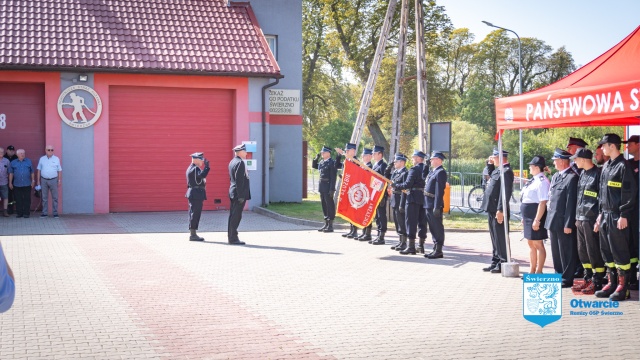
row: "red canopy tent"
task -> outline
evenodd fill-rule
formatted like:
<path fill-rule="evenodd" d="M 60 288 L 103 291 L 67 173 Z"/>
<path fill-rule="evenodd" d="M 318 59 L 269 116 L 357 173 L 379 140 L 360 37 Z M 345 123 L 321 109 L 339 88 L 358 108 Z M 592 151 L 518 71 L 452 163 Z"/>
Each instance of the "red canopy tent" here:
<path fill-rule="evenodd" d="M 544 128 L 590 126 L 619 126 L 640 124 L 640 26 L 614 47 L 586 65 L 562 79 L 550 85 L 524 94 L 495 100 L 497 128 L 499 132 L 508 129 Z"/>
<path fill-rule="evenodd" d="M 598 126 L 620 126 L 640 124 L 640 26 L 614 47 L 586 65 L 562 79 L 545 87 L 520 95 L 495 100 L 500 160 L 501 181 L 504 183 L 502 152 L 502 131 L 511 129 Z M 502 276 L 518 276 L 518 264 L 511 261 L 510 239 L 507 228 L 505 226 L 505 236 L 507 244 L 507 266 Z M 507 208 L 504 187 L 502 188 L 503 207 Z"/>

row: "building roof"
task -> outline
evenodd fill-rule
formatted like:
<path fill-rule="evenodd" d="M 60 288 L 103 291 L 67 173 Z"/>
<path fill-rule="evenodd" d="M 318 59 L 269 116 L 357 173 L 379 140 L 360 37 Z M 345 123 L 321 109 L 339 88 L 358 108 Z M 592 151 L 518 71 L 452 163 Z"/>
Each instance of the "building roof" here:
<path fill-rule="evenodd" d="M 280 69 L 270 50 L 249 3 L 233 3 L 227 7 L 227 0 L 5 0 L 0 3 L 0 69 L 79 71 L 105 71 L 151 73 L 171 73 L 246 76 L 280 76 Z"/>

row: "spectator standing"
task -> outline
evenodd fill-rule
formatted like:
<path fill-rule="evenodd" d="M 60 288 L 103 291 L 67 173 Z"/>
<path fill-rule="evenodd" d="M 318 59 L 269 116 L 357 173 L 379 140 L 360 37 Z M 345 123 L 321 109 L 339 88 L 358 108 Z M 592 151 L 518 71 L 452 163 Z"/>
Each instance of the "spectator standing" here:
<path fill-rule="evenodd" d="M 41 218 L 44 218 L 48 216 L 48 204 L 49 192 L 51 192 L 52 204 L 52 213 L 54 218 L 58 218 L 58 187 L 60 186 L 62 178 L 60 160 L 54 153 L 54 147 L 51 145 L 47 145 L 45 150 L 46 154 L 40 158 L 37 167 L 37 185 L 41 186 L 42 194 L 42 211 Z"/>
<path fill-rule="evenodd" d="M 3 211 L 2 216 L 7 217 L 9 216 L 8 211 L 9 187 L 8 185 L 9 181 L 9 173 L 10 161 L 4 156 L 5 152 L 4 148 L 0 148 L 0 198 L 2 199 Z"/>
<path fill-rule="evenodd" d="M 7 159 L 8 159 L 9 163 L 14 160 L 18 158 L 15 152 L 15 148 L 13 145 L 9 145 L 8 147 L 7 145 L 6 151 L 3 157 Z M 13 214 L 14 212 L 15 202 L 14 193 L 12 189 L 9 189 L 8 204 L 8 214 Z"/>
<path fill-rule="evenodd" d="M 34 169 L 30 159 L 26 158 L 26 154 L 24 149 L 18 149 L 16 153 L 18 157 L 17 159 L 12 161 L 9 170 L 9 188 L 14 190 L 14 194 L 16 203 L 16 212 L 18 218 L 29 218 L 29 215 L 31 203 L 31 191 L 35 183 L 34 175 L 35 175 Z"/>

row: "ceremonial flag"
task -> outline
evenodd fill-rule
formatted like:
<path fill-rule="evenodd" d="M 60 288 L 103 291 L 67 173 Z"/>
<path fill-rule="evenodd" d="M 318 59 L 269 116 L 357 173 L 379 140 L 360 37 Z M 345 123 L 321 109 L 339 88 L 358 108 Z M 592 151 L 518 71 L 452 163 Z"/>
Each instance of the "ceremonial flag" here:
<path fill-rule="evenodd" d="M 346 160 L 344 163 L 344 170 L 339 195 L 336 215 L 348 221 L 359 228 L 367 227 L 371 223 L 377 208 L 385 193 L 387 183 L 387 179 L 373 171 L 369 171 L 360 167 L 352 161 Z"/>

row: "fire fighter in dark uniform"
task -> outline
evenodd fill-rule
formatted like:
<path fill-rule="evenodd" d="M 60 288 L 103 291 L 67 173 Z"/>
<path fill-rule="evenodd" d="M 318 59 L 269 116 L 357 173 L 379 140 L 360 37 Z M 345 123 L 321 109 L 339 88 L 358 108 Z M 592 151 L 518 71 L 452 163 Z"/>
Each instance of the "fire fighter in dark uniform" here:
<path fill-rule="evenodd" d="M 629 246 L 629 218 L 632 216 L 637 195 L 637 188 L 632 173 L 620 151 L 621 139 L 617 134 L 605 134 L 600 143 L 604 154 L 610 157 L 603 167 L 600 182 L 599 200 L 600 212 L 596 224 L 600 232 L 601 250 L 607 268 L 608 284 L 594 294 L 598 297 L 603 298 L 609 297 L 610 300 L 621 301 L 629 298 L 629 274 L 631 270 Z"/>
<path fill-rule="evenodd" d="M 370 244 L 372 241 L 371 233 L 373 224 L 372 223 L 362 229 L 362 234 L 358 236 L 354 236 L 354 240 L 363 241 L 368 241 Z M 373 169 L 373 164 L 371 160 L 373 156 L 373 151 L 369 148 L 363 148 L 362 161 L 369 169 Z M 357 229 L 356 232 L 357 234 Z"/>
<path fill-rule="evenodd" d="M 192 162 L 186 171 L 187 191 L 185 196 L 188 200 L 189 204 L 189 219 L 190 241 L 204 241 L 204 238 L 198 236 L 196 232 L 198 229 L 204 200 L 206 200 L 206 178 L 210 170 L 209 161 L 205 159 L 202 152 L 198 152 L 191 154 Z M 204 169 L 199 168 L 204 165 Z"/>
<path fill-rule="evenodd" d="M 490 159 L 493 161 L 495 168 L 491 173 L 486 188 L 481 208 L 488 213 L 488 219 L 489 231 L 492 243 L 493 251 L 492 261 L 490 265 L 482 270 L 493 273 L 501 273 L 501 263 L 507 262 L 507 256 L 505 232 L 505 225 L 508 232 L 510 212 L 508 200 L 506 202 L 507 209 L 503 208 L 501 185 L 501 178 L 498 149 L 494 149 Z M 505 194 L 506 200 L 511 198 L 513 187 L 514 174 L 508 161 L 508 151 L 502 150 L 503 160 Z"/>
<path fill-rule="evenodd" d="M 251 200 L 250 187 L 250 181 L 244 160 L 246 159 L 247 153 L 245 143 L 232 148 L 236 156 L 230 162 L 228 167 L 230 179 L 229 197 L 231 202 L 228 223 L 228 243 L 231 245 L 245 245 L 245 242 L 240 241 L 238 237 L 238 227 L 242 218 L 242 214 L 246 201 Z"/>
<path fill-rule="evenodd" d="M 599 212 L 599 202 L 598 198 L 600 175 L 600 168 L 594 165 L 592 160 L 593 154 L 590 150 L 582 148 L 578 150 L 571 158 L 581 171 L 578 182 L 577 193 L 576 219 L 577 247 L 579 259 L 582 264 L 585 271 L 584 279 L 584 283 L 574 285 L 571 290 L 580 291 L 584 294 L 592 295 L 597 291 L 602 289 L 602 283 L 605 273 L 605 268 L 600 249 L 599 235 L 594 232 L 595 223 Z"/>
<path fill-rule="evenodd" d="M 406 190 L 407 193 L 405 211 L 406 227 L 408 242 L 407 247 L 399 252 L 405 256 L 406 254 L 416 255 L 415 241 L 418 224 L 422 224 L 426 223 L 426 216 L 424 208 L 424 194 L 423 194 L 425 182 L 423 176 L 425 153 L 419 150 L 415 150 L 413 154 L 412 159 L 414 165 L 409 171 L 406 179 L 404 183 L 396 185 L 394 190 Z M 420 238 L 426 238 L 426 228 L 421 228 Z"/>
<path fill-rule="evenodd" d="M 570 137 L 566 150 L 571 156 L 575 155 L 578 150 L 584 148 L 589 145 L 583 139 L 579 138 Z M 585 270 L 582 265 L 581 261 L 577 261 L 574 276 L 574 278 L 579 278 L 585 276 Z M 578 167 L 576 163 L 572 161 L 570 164 L 571 168 L 576 174 L 578 177 L 583 170 Z M 577 235 L 575 231 L 571 234 L 574 238 L 573 242 L 577 245 Z M 576 246 L 575 252 L 578 253 L 578 250 Z"/>
<path fill-rule="evenodd" d="M 387 224 L 388 220 L 387 215 L 387 194 L 385 192 L 376 210 L 375 219 L 377 227 L 377 235 L 375 239 L 370 242 L 374 245 L 385 245 L 385 236 L 387 229 Z M 374 161 L 373 170 L 382 176 L 387 177 L 387 169 L 388 165 L 384 158 L 384 147 L 376 145 L 373 150 L 373 157 Z"/>
<path fill-rule="evenodd" d="M 335 148 L 336 152 L 340 155 L 345 155 L 345 162 L 349 159 L 358 159 L 355 155 L 356 151 L 356 145 L 352 143 L 346 143 L 344 150 L 339 148 Z M 348 238 L 353 238 L 357 236 L 357 228 L 354 224 L 350 224 L 350 231 L 340 236 Z M 336 160 L 337 164 L 336 165 L 338 169 L 342 168 L 342 163 L 340 162 L 340 158 L 337 157 Z"/>
<path fill-rule="evenodd" d="M 394 169 L 390 176 L 392 184 L 389 188 L 390 201 L 393 211 L 395 228 L 399 238 L 399 243 L 391 247 L 392 250 L 401 251 L 406 247 L 407 239 L 405 215 L 406 194 L 400 190 L 395 189 L 398 185 L 403 184 L 406 180 L 408 173 L 406 166 L 407 157 L 400 153 L 395 154 Z"/>
<path fill-rule="evenodd" d="M 433 239 L 434 245 L 432 252 L 424 255 L 427 258 L 432 259 L 443 258 L 442 246 L 444 245 L 445 235 L 443 223 L 444 195 L 447 179 L 447 175 L 446 170 L 442 167 L 442 163 L 446 156 L 440 152 L 434 151 L 431 156 L 431 165 L 433 170 L 428 174 L 424 190 L 426 217 L 428 227 Z"/>
<path fill-rule="evenodd" d="M 631 268 L 629 274 L 629 290 L 638 290 L 639 286 L 637 274 L 638 270 L 639 246 L 640 217 L 639 210 L 640 202 L 636 201 L 635 204 L 633 213 L 629 219 L 630 243 Z M 629 154 L 634 156 L 628 160 L 628 164 L 632 172 L 633 177 L 637 185 L 639 181 L 640 140 L 640 136 L 634 135 L 627 140 L 622 142 L 627 144 L 627 150 Z"/>
<path fill-rule="evenodd" d="M 331 158 L 331 149 L 325 146 L 324 145 L 321 151 L 312 162 L 312 168 L 319 170 L 319 182 L 318 189 L 320 196 L 323 214 L 325 223 L 323 227 L 317 230 L 321 232 L 334 232 L 333 225 L 336 211 L 334 197 L 335 187 L 337 175 L 337 168 L 336 164 L 340 162 Z"/>

